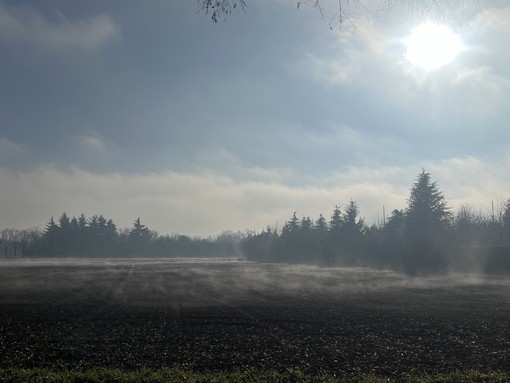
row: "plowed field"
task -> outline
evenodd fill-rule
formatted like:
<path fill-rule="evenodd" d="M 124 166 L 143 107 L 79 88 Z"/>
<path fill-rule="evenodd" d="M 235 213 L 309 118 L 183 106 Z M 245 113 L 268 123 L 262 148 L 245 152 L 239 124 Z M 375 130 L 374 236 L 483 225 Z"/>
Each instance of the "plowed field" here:
<path fill-rule="evenodd" d="M 55 261 L 0 261 L 0 367 L 115 367 L 129 369 L 145 366 L 156 368 L 176 365 L 201 370 L 227 370 L 248 367 L 283 370 L 298 367 L 306 371 L 355 372 L 361 371 L 387 375 L 414 370 L 420 372 L 444 372 L 467 369 L 510 371 L 510 278 L 475 275 L 456 275 L 415 279 L 384 271 L 262 264 L 232 261 L 126 260 Z"/>

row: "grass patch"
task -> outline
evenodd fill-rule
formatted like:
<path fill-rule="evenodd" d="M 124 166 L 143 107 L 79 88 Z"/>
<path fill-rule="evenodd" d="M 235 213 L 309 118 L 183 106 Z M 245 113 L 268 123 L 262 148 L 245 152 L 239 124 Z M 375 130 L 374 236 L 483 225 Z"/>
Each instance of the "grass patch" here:
<path fill-rule="evenodd" d="M 296 369 L 283 372 L 258 370 L 252 369 L 230 372 L 194 372 L 175 367 L 174 368 L 154 369 L 143 368 L 135 371 L 127 371 L 103 368 L 95 369 L 56 369 L 34 368 L 28 369 L 14 368 L 0 369 L 0 383 L 7 383 L 136 383 L 203 383 L 207 382 L 216 383 L 260 383 L 264 382 L 287 383 L 306 383 L 311 382 L 342 383 L 386 383 L 390 382 L 415 383 L 481 383 L 510 382 L 510 373 L 496 372 L 487 373 L 476 371 L 462 371 L 445 374 L 406 374 L 390 377 L 384 377 L 367 374 L 361 374 L 346 375 L 338 377 L 330 373 L 308 374 Z"/>

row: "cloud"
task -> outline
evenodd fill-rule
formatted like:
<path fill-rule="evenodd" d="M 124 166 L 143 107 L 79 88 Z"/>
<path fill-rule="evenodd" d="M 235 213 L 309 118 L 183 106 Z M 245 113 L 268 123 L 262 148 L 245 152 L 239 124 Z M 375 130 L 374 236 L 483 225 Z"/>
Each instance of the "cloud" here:
<path fill-rule="evenodd" d="M 6 156 L 22 154 L 24 150 L 21 145 L 7 139 L 7 138 L 0 136 L 0 152 L 1 154 Z"/>
<path fill-rule="evenodd" d="M 58 12 L 57 21 L 49 20 L 37 11 L 27 7 L 8 7 L 0 4 L 0 40 L 19 42 L 28 42 L 37 44 L 46 49 L 76 48 L 91 51 L 98 50 L 110 41 L 120 36 L 120 28 L 109 16 L 101 14 L 84 20 L 70 20 Z"/>
<path fill-rule="evenodd" d="M 330 60 L 312 54 L 308 54 L 309 61 L 309 69 L 311 74 L 317 79 L 326 83 L 333 84 L 340 84 L 349 82 L 355 79 L 361 71 L 363 54 L 358 51 L 351 51 L 349 52 L 345 52 L 342 56 L 335 60 Z"/>
<path fill-rule="evenodd" d="M 0 136 L 0 165 L 4 163 L 8 166 L 13 163 L 19 160 L 26 154 L 26 150 L 23 146 L 4 137 Z"/>
<path fill-rule="evenodd" d="M 403 144 L 398 151 L 389 149 L 388 153 L 399 153 L 408 158 L 408 154 L 401 149 L 412 145 L 411 154 L 422 159 L 440 158 L 463 155 L 478 155 L 486 150 L 487 145 L 496 146 L 501 150 L 501 144 L 510 138 L 505 121 L 510 117 L 505 101 L 510 95 L 510 83 L 509 60 L 502 42 L 507 43 L 509 34 L 500 28 L 488 29 L 471 22 L 463 33 L 466 49 L 450 64 L 438 70 L 427 73 L 414 67 L 403 58 L 405 47 L 404 41 L 412 27 L 412 20 L 392 19 L 386 21 L 359 18 L 356 33 L 346 30 L 336 32 L 338 45 L 318 48 L 295 65 L 301 81 L 310 81 L 319 85 L 328 96 L 335 99 L 343 113 L 338 113 L 337 121 L 346 123 L 356 130 L 362 129 L 373 132 L 372 137 L 398 137 L 393 147 Z M 487 9 L 485 13 L 496 18 L 497 11 Z M 494 40 L 501 49 L 493 49 Z M 494 144 L 493 137 L 498 137 L 498 142 Z M 382 134 L 375 133 L 378 128 Z M 387 155 L 378 157 L 388 159 Z"/>
<path fill-rule="evenodd" d="M 315 186 L 293 187 L 278 183 L 256 181 L 236 181 L 229 177 L 209 172 L 181 173 L 169 170 L 163 172 L 139 175 L 129 175 L 118 173 L 96 174 L 79 169 L 63 171 L 51 166 L 47 166 L 23 172 L 15 172 L 0 168 L 0 182 L 4 186 L 0 198 L 0 227 L 16 227 L 43 226 L 51 216 L 57 216 L 65 211 L 71 215 L 78 215 L 83 212 L 87 215 L 102 214 L 113 219 L 120 227 L 129 226 L 138 215 L 150 227 L 162 233 L 176 233 L 207 235 L 218 233 L 225 229 L 239 230 L 250 229 L 260 230 L 269 224 L 281 224 L 290 217 L 293 211 L 316 218 L 322 212 L 327 218 L 335 205 L 347 203 L 350 198 L 356 198 L 361 202 L 393 198 L 398 194 L 390 186 L 377 183 L 361 182 L 327 188 Z"/>
<path fill-rule="evenodd" d="M 129 155 L 119 147 L 117 143 L 105 137 L 100 133 L 94 130 L 90 130 L 84 133 L 73 135 L 69 143 L 68 147 L 52 160 L 61 163 L 66 163 L 70 167 L 76 167 L 93 171 L 103 172 L 103 173 L 112 171 L 114 169 L 118 169 L 119 165 L 125 162 Z"/>
<path fill-rule="evenodd" d="M 78 144 L 83 147 L 83 149 L 92 151 L 98 153 L 103 153 L 107 152 L 108 148 L 103 138 L 102 138 L 97 134 L 82 134 L 77 137 Z"/>
<path fill-rule="evenodd" d="M 367 163 L 389 163 L 397 161 L 403 162 L 409 155 L 409 143 L 405 142 L 402 138 L 391 134 L 388 130 L 383 131 L 358 129 L 342 124 L 336 124 L 329 121 L 329 131 L 325 131 L 318 133 L 314 130 L 305 133 L 305 141 L 301 144 L 307 147 L 311 147 L 316 146 L 318 152 L 322 152 L 327 154 L 323 160 L 326 161 L 328 156 L 335 154 L 338 159 L 342 159 L 346 163 L 355 163 L 360 165 Z"/>
<path fill-rule="evenodd" d="M 289 171 L 281 168 L 255 166 L 251 166 L 243 164 L 239 156 L 220 146 L 214 146 L 200 152 L 197 158 L 197 167 L 200 171 L 211 172 L 219 172 L 222 174 L 227 174 L 235 180 L 273 182 L 281 182 L 288 178 L 296 176 Z"/>
<path fill-rule="evenodd" d="M 504 7 L 502 8 L 483 8 L 481 12 L 477 14 L 472 24 L 479 27 L 481 26 L 492 29 L 503 29 L 510 30 L 510 7 Z"/>
<path fill-rule="evenodd" d="M 462 205 L 470 205 L 481 210 L 488 211 L 491 205 L 491 201 L 510 198 L 510 181 L 507 170 L 510 165 L 510 151 L 507 154 L 495 159 L 483 158 L 479 158 L 471 156 L 447 159 L 428 165 L 426 170 L 430 171 L 434 178 L 439 180 L 439 186 L 444 192 L 450 206 L 457 208 Z"/>
<path fill-rule="evenodd" d="M 134 219 L 139 216 L 145 224 L 161 233 L 179 233 L 191 235 L 211 235 L 226 230 L 262 229 L 268 225 L 283 224 L 296 210 L 299 216 L 309 216 L 315 219 L 321 213 L 328 219 L 335 205 L 344 206 L 351 199 L 356 200 L 368 224 L 382 222 L 382 205 L 388 214 L 394 209 L 405 209 L 410 189 L 421 169 L 415 163 L 397 167 L 350 167 L 336 174 L 329 180 L 318 181 L 312 186 L 291 186 L 278 182 L 240 181 L 224 175 L 207 171 L 183 173 L 170 170 L 145 174 L 125 174 L 117 172 L 98 174 L 76 168 L 66 171 L 48 165 L 18 173 L 0 167 L 0 181 L 2 188 L 0 199 L 0 227 L 18 227 L 43 226 L 51 216 L 58 216 L 64 211 L 73 216 L 84 212 L 87 216 L 102 214 L 112 219 L 121 227 L 131 226 Z M 482 208 L 490 206 L 491 200 L 502 197 L 507 199 L 510 182 L 507 173 L 510 162 L 510 153 L 502 160 L 493 160 L 471 157 L 461 157 L 423 164 L 444 193 L 450 206 L 457 209 L 462 203 Z"/>

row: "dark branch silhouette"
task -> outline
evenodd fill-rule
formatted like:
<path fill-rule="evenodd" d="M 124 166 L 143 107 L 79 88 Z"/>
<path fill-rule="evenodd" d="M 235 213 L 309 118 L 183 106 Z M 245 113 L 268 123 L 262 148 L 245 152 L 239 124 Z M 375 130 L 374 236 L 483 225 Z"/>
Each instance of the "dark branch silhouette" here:
<path fill-rule="evenodd" d="M 355 28 L 356 12 L 360 10 L 364 11 L 380 18 L 392 10 L 398 5 L 407 5 L 409 12 L 419 14 L 424 17 L 432 17 L 452 23 L 463 22 L 464 20 L 465 5 L 463 0 L 386 0 L 378 1 L 375 5 L 371 5 L 369 0 L 338 0 L 338 5 L 330 12 L 326 11 L 323 0 L 301 0 L 296 2 L 297 9 L 300 9 L 304 6 L 310 6 L 318 11 L 322 20 L 332 29 L 337 26 L 339 27 L 347 22 Z M 197 0 L 199 12 L 203 13 L 211 17 L 211 20 L 216 23 L 220 20 L 224 20 L 231 15 L 233 11 L 237 9 L 246 12 L 249 4 L 249 0 Z M 473 4 L 478 4 L 478 0 L 472 0 Z"/>

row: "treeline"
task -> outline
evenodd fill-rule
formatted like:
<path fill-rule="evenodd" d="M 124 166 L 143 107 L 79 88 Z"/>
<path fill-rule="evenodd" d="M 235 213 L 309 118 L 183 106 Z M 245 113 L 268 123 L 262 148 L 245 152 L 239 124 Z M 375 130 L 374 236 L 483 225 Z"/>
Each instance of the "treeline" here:
<path fill-rule="evenodd" d="M 7 258 L 32 257 L 236 257 L 243 256 L 252 261 L 300 263 L 309 263 L 325 265 L 391 268 L 409 273 L 436 272 L 451 270 L 500 272 L 510 272 L 510 199 L 492 208 L 488 214 L 478 213 L 470 206 L 461 206 L 456 214 L 452 213 L 436 183 L 431 181 L 431 175 L 423 170 L 412 187 L 406 209 L 396 210 L 380 225 L 368 225 L 361 216 L 357 203 L 351 199 L 343 209 L 336 206 L 328 220 L 322 215 L 315 219 L 308 217 L 297 218 L 296 212 L 280 229 L 269 227 L 259 233 L 239 233 L 226 232 L 214 238 L 189 237 L 184 235 L 160 235 L 140 222 L 140 218 L 136 219 L 131 228 L 119 230 L 111 219 L 106 219 L 102 215 L 70 217 L 65 212 L 55 221 L 52 217 L 43 230 L 35 228 L 23 230 L 7 229 L 0 232 L 0 257 Z"/>
<path fill-rule="evenodd" d="M 343 210 L 337 205 L 328 220 L 322 215 L 313 220 L 309 217 L 298 218 L 295 213 L 280 229 L 268 227 L 260 233 L 249 236 L 243 242 L 243 251 L 247 258 L 252 261 L 307 263 L 330 265 L 392 268 L 409 273 L 436 272 L 454 269 L 470 271 L 510 272 L 510 199 L 500 205 L 496 213 L 493 208 L 490 215 L 482 215 L 469 206 L 461 206 L 456 215 L 452 213 L 436 183 L 431 181 L 430 173 L 422 171 L 411 189 L 406 210 L 394 210 L 382 225 L 367 225 L 361 216 L 357 203 L 351 200 Z"/>
<path fill-rule="evenodd" d="M 32 257 L 182 257 L 237 257 L 241 255 L 240 244 L 243 237 L 242 233 L 225 232 L 214 238 L 189 237 L 185 235 L 160 235 L 143 224 L 138 217 L 134 222 L 132 228 L 119 230 L 113 221 L 100 215 L 95 215 L 89 218 L 82 214 L 78 217 L 70 217 L 64 212 L 56 222 L 52 216 L 43 230 L 36 228 L 22 230 L 16 229 L 5 229 L 0 232 L 0 257 L 9 258 Z"/>

